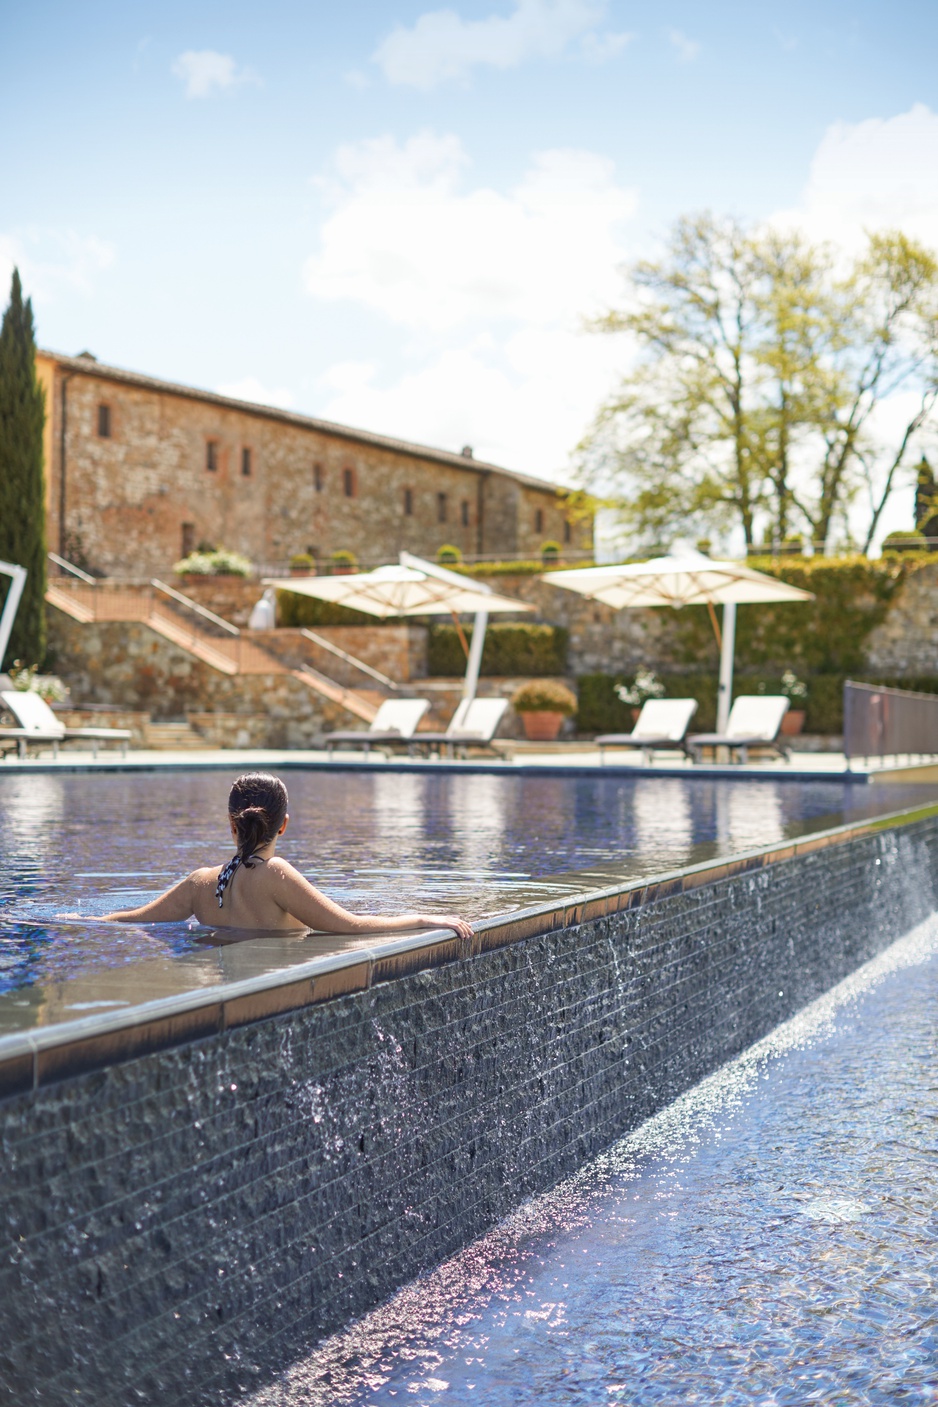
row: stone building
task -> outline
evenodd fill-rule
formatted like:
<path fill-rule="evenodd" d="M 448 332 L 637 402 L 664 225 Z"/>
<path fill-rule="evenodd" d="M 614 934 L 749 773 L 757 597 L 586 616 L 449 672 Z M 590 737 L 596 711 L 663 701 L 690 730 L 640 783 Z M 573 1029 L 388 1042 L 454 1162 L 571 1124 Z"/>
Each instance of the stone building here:
<path fill-rule="evenodd" d="M 336 550 L 350 550 L 363 566 L 394 560 L 401 549 L 432 557 L 443 543 L 455 544 L 466 558 L 536 558 L 545 539 L 559 541 L 573 557 L 592 549 L 592 522 L 569 517 L 557 486 L 475 460 L 470 449 L 454 454 L 268 407 L 263 407 L 103 365 L 86 353 L 74 358 L 40 351 L 36 369 L 47 394 L 46 457 L 49 547 L 108 575 L 141 576 L 167 572 L 173 563 L 204 542 L 241 552 L 262 568 L 281 569 L 293 553 L 309 552 L 323 565 Z"/>

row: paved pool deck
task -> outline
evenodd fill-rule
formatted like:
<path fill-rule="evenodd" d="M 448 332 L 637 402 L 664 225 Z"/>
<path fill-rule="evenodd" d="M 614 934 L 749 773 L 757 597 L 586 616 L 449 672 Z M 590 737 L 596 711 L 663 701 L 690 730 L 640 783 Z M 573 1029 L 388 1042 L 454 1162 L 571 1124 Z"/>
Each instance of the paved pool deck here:
<path fill-rule="evenodd" d="M 589 744 L 499 744 L 499 753 L 461 758 L 420 758 L 354 750 L 279 749 L 131 750 L 125 758 L 115 749 L 102 749 L 96 759 L 89 751 L 63 747 L 56 759 L 48 752 L 38 752 L 23 759 L 8 756 L 0 764 L 0 776 L 17 773 L 197 770 L 346 770 L 350 768 L 415 773 L 464 773 L 544 775 L 615 775 L 746 780 L 815 781 L 848 780 L 863 784 L 881 782 L 938 782 L 938 757 L 905 756 L 849 762 L 842 752 L 793 752 L 790 761 L 765 757 L 746 763 L 694 763 L 675 751 L 645 763 L 640 755 L 607 751 L 605 758 Z"/>

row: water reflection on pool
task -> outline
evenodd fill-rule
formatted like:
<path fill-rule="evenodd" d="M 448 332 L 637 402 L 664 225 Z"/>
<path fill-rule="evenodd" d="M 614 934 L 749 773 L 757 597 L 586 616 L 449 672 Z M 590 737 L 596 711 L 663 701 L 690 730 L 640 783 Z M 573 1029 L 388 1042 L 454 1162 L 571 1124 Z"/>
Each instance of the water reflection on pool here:
<path fill-rule="evenodd" d="M 850 785 L 842 782 L 750 781 L 608 776 L 542 777 L 345 771 L 290 773 L 291 823 L 281 851 L 330 894 L 353 907 L 399 912 L 414 908 L 458 910 L 473 920 L 624 878 L 655 873 L 789 837 L 816 827 L 899 809 L 938 795 L 935 787 Z M 224 812 L 231 778 L 222 772 L 140 774 L 0 776 L 0 992 L 157 956 L 169 960 L 194 951 L 207 934 L 183 925 L 120 929 L 95 923 L 95 915 L 144 901 L 199 864 L 218 862 L 232 853 Z M 61 923 L 55 916 L 63 910 L 79 912 L 79 922 Z"/>

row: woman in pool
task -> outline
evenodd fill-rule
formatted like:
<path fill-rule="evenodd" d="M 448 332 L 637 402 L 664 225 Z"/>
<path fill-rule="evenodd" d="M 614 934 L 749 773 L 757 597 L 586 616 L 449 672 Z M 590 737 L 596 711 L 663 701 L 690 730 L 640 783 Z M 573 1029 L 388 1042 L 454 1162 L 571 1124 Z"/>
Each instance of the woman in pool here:
<path fill-rule="evenodd" d="M 418 929 L 449 928 L 465 939 L 473 935 L 470 924 L 450 914 L 354 915 L 318 891 L 288 862 L 275 854 L 278 837 L 284 834 L 289 821 L 287 791 L 281 780 L 270 774 L 255 772 L 240 776 L 232 786 L 228 802 L 229 824 L 238 852 L 225 866 L 198 868 L 161 896 L 138 908 L 107 914 L 108 921 L 153 923 L 183 921 L 194 915 L 201 924 L 246 930 L 287 931 L 307 928 L 338 934 L 388 933 Z"/>

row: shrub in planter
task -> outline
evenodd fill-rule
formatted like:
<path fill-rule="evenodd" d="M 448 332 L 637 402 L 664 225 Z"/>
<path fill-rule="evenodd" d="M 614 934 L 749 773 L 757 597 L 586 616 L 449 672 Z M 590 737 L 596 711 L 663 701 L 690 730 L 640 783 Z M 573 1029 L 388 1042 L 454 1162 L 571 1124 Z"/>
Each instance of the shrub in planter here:
<path fill-rule="evenodd" d="M 291 574 L 300 575 L 309 575 L 314 573 L 316 564 L 315 560 L 309 553 L 298 553 L 291 556 L 289 564 Z"/>
<path fill-rule="evenodd" d="M 456 546 L 452 544 L 444 544 L 437 550 L 436 559 L 439 564 L 444 566 L 457 565 L 462 562 L 462 554 L 460 549 Z"/>
<path fill-rule="evenodd" d="M 549 566 L 557 563 L 560 557 L 562 549 L 559 542 L 552 540 L 546 540 L 541 547 L 541 559 L 543 565 Z"/>
<path fill-rule="evenodd" d="M 341 549 L 331 553 L 331 569 L 333 574 L 348 574 L 355 571 L 358 565 L 356 555 L 348 550 Z"/>
<path fill-rule="evenodd" d="M 516 712 L 521 715 L 527 737 L 534 740 L 544 741 L 553 740 L 558 735 L 564 719 L 576 713 L 577 701 L 575 694 L 563 684 L 549 679 L 535 679 L 522 684 L 512 695 L 511 702 Z"/>
<path fill-rule="evenodd" d="M 249 577 L 253 570 L 251 561 L 241 554 L 223 549 L 219 549 L 209 552 L 197 551 L 177 562 L 173 568 L 174 574 L 181 576 L 214 576 L 225 575 L 241 577 Z"/>

